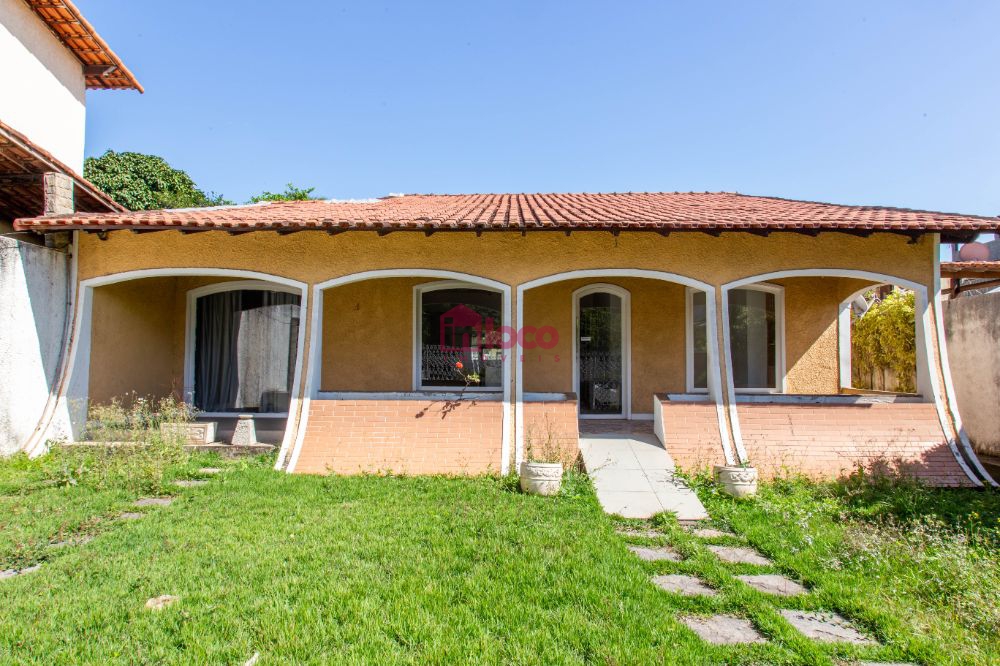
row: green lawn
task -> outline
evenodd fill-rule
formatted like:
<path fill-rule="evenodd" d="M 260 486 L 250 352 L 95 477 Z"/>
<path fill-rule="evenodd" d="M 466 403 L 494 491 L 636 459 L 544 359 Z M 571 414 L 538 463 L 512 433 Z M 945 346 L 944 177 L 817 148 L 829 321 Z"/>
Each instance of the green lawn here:
<path fill-rule="evenodd" d="M 206 486 L 181 490 L 169 487 L 171 478 L 191 477 L 211 459 L 189 460 L 161 449 L 133 464 L 80 453 L 0 462 L 0 569 L 42 562 L 40 570 L 0 582 L 0 663 L 202 663 L 241 664 L 258 651 L 260 665 L 293 663 L 364 663 L 831 664 L 849 658 L 948 663 L 988 663 L 1000 657 L 996 626 L 997 557 L 995 548 L 951 538 L 946 557 L 915 556 L 913 542 L 892 546 L 888 515 L 909 521 L 922 502 L 953 508 L 941 517 L 955 521 L 962 503 L 974 499 L 983 521 L 996 518 L 995 495 L 963 493 L 934 498 L 908 489 L 848 491 L 796 483 L 768 487 L 758 501 L 738 503 L 716 495 L 710 485 L 698 488 L 718 522 L 775 559 L 778 570 L 802 577 L 814 590 L 804 597 L 779 601 L 751 590 L 732 576 L 764 568 L 721 564 L 693 537 L 665 517 L 655 522 L 687 560 L 644 564 L 632 555 L 599 507 L 585 477 L 572 477 L 561 497 L 546 499 L 521 495 L 511 480 L 490 478 L 306 477 L 274 473 L 266 460 L 230 464 Z M 801 637 L 775 612 L 777 607 L 836 609 L 884 642 L 882 647 L 819 646 Z M 723 647 L 707 646 L 677 620 L 678 614 L 715 612 L 745 615 L 770 640 L 766 645 Z M 713 599 L 689 599 L 665 593 L 648 582 L 652 574 L 694 572 L 722 592 Z M 113 521 L 134 498 L 152 494 L 175 494 L 171 507 L 145 509 L 142 520 Z M 949 557 L 981 553 L 975 572 L 942 579 L 941 571 Z M 163 594 L 179 595 L 181 601 L 159 612 L 144 609 L 145 600 Z M 78 533 L 97 535 L 86 545 L 53 547 L 50 543 Z M 938 539 L 949 530 L 936 524 L 926 530 Z M 912 494 L 898 506 L 884 498 Z M 977 595 L 967 585 L 992 585 Z M 982 542 L 993 526 L 977 528 Z"/>

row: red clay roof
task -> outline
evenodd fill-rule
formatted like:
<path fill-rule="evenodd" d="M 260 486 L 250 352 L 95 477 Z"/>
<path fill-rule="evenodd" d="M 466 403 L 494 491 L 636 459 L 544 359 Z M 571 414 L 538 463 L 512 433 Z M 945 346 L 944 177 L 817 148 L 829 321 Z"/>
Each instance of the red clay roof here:
<path fill-rule="evenodd" d="M 74 54 L 84 67 L 86 86 L 91 89 L 134 89 L 142 93 L 143 89 L 134 76 L 70 0 L 24 0 L 48 27 L 53 34 Z"/>
<path fill-rule="evenodd" d="M 797 231 L 801 232 L 842 231 L 861 233 L 884 231 L 903 233 L 944 232 L 959 235 L 1000 229 L 1000 218 L 867 206 L 848 206 L 727 193 L 608 193 L 600 194 L 518 194 L 410 195 L 363 201 L 334 201 L 320 200 L 178 210 L 139 211 L 116 214 L 87 214 L 19 219 L 16 228 L 41 232 L 68 229 L 105 230 L 124 229 L 147 230 L 180 229 L 202 231 L 217 229 L 237 232 L 270 230 L 290 232 L 304 230 L 375 230 L 384 232 L 400 230 L 437 231 L 460 230 L 488 231 L 597 230 L 702 231 L 712 233 L 727 231 Z"/>
<path fill-rule="evenodd" d="M 1000 261 L 960 261 L 956 262 L 942 262 L 940 268 L 943 275 L 950 277 L 987 277 L 1000 276 Z"/>
<path fill-rule="evenodd" d="M 24 135 L 0 121 L 0 221 L 8 222 L 20 216 L 37 214 L 45 209 L 42 182 L 44 172 L 57 172 L 65 174 L 71 178 L 74 184 L 75 206 L 80 211 L 123 212 L 127 210 L 72 169 L 32 142 Z"/>

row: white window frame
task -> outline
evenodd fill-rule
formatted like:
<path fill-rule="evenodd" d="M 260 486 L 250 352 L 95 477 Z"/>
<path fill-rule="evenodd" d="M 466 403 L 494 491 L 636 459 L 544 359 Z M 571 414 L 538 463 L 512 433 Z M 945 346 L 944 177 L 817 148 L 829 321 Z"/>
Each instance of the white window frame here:
<path fill-rule="evenodd" d="M 622 342 L 623 374 L 622 411 L 617 414 L 583 414 L 581 409 L 579 395 L 577 401 L 578 415 L 580 419 L 632 419 L 631 400 L 632 367 L 631 358 L 631 294 L 626 288 L 606 283 L 593 283 L 575 290 L 572 295 L 572 380 L 573 392 L 578 394 L 580 373 L 579 368 L 579 303 L 582 297 L 596 293 L 608 293 L 618 297 L 622 300 L 621 336 Z"/>
<path fill-rule="evenodd" d="M 412 375 L 413 391 L 441 393 L 455 393 L 455 389 L 465 389 L 465 392 L 484 393 L 503 392 L 506 378 L 503 379 L 500 386 L 492 387 L 473 386 L 466 387 L 460 384 L 441 386 L 426 386 L 422 384 L 422 295 L 427 292 L 455 289 L 468 289 L 495 293 L 501 296 L 501 320 L 504 309 L 504 295 L 501 290 L 488 287 L 480 284 L 458 280 L 441 280 L 415 285 L 413 289 L 413 311 L 412 356 L 413 360 Z M 500 326 L 511 326 L 509 322 L 500 321 Z M 506 350 L 502 350 L 502 354 L 512 353 L 513 348 Z"/>
<path fill-rule="evenodd" d="M 736 388 L 735 392 L 741 394 L 782 394 L 786 392 L 786 364 L 784 287 L 780 285 L 762 283 L 738 287 L 737 289 L 761 291 L 773 294 L 775 298 L 775 374 L 776 386 L 772 388 Z M 693 296 L 697 289 L 687 287 L 686 293 L 686 388 L 688 393 L 708 393 L 707 388 L 695 388 L 694 383 L 694 357 L 693 336 L 694 332 L 693 315 Z M 726 360 L 731 358 L 729 321 L 728 312 L 724 312 L 722 337 L 724 344 Z M 731 376 L 732 370 L 731 365 L 726 369 Z M 706 312 L 706 318 L 715 314 Z"/>
<path fill-rule="evenodd" d="M 186 308 L 184 367 L 184 402 L 194 405 L 195 348 L 196 342 L 197 300 L 204 296 L 229 291 L 268 291 L 288 293 L 301 296 L 302 290 L 290 286 L 259 280 L 234 280 L 204 286 L 188 290 L 186 296 Z M 243 413 L 242 409 L 232 411 L 208 412 L 198 412 L 197 417 L 231 417 Z M 288 418 L 288 412 L 263 412 L 254 414 L 254 418 Z M 300 320 L 300 326 L 304 326 L 304 322 Z"/>

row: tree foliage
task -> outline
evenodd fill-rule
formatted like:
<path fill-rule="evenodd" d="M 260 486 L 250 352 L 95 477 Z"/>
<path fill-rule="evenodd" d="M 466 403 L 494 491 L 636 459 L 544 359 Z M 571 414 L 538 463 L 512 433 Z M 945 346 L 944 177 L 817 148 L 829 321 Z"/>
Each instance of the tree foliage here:
<path fill-rule="evenodd" d="M 859 388 L 886 389 L 886 372 L 895 380 L 895 390 L 902 392 L 915 392 L 915 379 L 916 357 L 914 292 L 907 290 L 896 289 L 880 300 L 876 300 L 862 317 L 855 318 L 852 323 L 852 354 L 855 385 Z"/>
<path fill-rule="evenodd" d="M 202 207 L 233 203 L 220 195 L 199 189 L 187 173 L 172 167 L 160 156 L 131 152 L 116 152 L 109 150 L 101 156 L 87 158 L 84 167 L 84 176 L 117 202 L 131 210 Z"/>
<path fill-rule="evenodd" d="M 315 191 L 315 187 L 303 188 L 296 187 L 293 183 L 288 183 L 284 192 L 276 193 L 266 191 L 258 195 L 251 197 L 249 203 L 255 203 L 267 201 L 296 201 L 311 200 L 320 198 L 311 194 Z"/>

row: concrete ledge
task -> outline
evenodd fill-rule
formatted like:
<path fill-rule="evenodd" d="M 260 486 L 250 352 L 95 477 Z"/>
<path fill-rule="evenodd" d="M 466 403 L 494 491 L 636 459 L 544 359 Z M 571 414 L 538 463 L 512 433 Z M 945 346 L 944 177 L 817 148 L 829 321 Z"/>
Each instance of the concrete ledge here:
<path fill-rule="evenodd" d="M 232 459 L 244 457 L 249 457 L 271 453 L 275 451 L 278 447 L 268 444 L 240 445 L 233 445 L 221 443 L 215 443 L 203 445 L 185 445 L 184 450 L 191 453 L 218 453 L 222 458 Z"/>
<path fill-rule="evenodd" d="M 482 391 L 448 392 L 415 391 L 411 392 L 318 392 L 316 400 L 347 400 L 362 401 L 366 400 L 377 401 L 393 400 L 432 401 L 446 400 L 451 401 L 459 400 L 476 401 L 502 401 L 503 397 L 502 391 Z"/>

